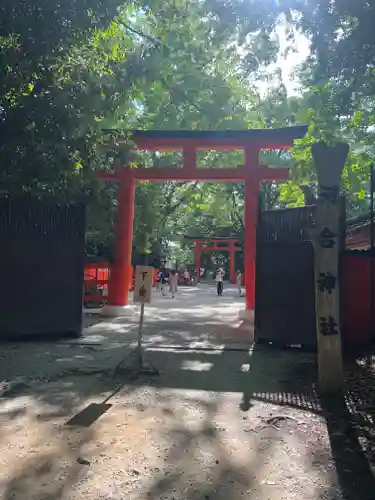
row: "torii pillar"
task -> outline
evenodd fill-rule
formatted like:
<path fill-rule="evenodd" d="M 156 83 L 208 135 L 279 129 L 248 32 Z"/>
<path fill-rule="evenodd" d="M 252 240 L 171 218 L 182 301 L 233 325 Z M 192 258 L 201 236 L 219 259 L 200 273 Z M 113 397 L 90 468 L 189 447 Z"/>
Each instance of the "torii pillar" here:
<path fill-rule="evenodd" d="M 130 169 L 121 169 L 118 173 L 119 186 L 118 188 L 116 218 L 115 223 L 115 232 L 116 236 L 114 252 L 114 263 L 111 269 L 110 277 L 108 285 L 108 306 L 103 307 L 103 314 L 111 316 L 121 316 L 122 310 L 129 305 L 129 292 L 132 288 L 133 275 L 132 258 L 132 249 L 134 218 L 135 184 L 135 179 Z"/>
<path fill-rule="evenodd" d="M 233 243 L 230 244 L 229 255 L 229 279 L 231 283 L 235 283 L 236 281 L 236 268 L 235 263 L 236 265 L 235 258 L 235 253 L 236 251 Z"/>
<path fill-rule="evenodd" d="M 256 285 L 255 281 L 256 275 L 256 242 L 258 214 L 258 203 L 260 183 L 262 179 L 258 176 L 259 156 L 259 151 L 247 148 L 245 150 L 245 168 L 246 172 L 245 181 L 244 225 L 245 225 L 244 237 L 245 273 L 244 271 L 246 298 L 246 309 L 250 319 L 255 309 L 255 295 Z"/>
<path fill-rule="evenodd" d="M 197 281 L 199 284 L 200 280 L 201 260 L 201 244 L 198 242 L 197 241 L 194 248 L 195 252 L 195 264 L 197 276 Z"/>

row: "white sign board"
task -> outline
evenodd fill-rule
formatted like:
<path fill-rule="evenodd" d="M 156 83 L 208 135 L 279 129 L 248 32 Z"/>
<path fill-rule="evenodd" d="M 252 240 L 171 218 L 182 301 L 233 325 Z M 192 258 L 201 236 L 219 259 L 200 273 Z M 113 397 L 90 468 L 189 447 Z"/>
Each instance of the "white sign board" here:
<path fill-rule="evenodd" d="M 135 275 L 134 302 L 143 304 L 147 303 L 151 303 L 151 297 L 154 268 L 149 266 L 136 266 Z"/>

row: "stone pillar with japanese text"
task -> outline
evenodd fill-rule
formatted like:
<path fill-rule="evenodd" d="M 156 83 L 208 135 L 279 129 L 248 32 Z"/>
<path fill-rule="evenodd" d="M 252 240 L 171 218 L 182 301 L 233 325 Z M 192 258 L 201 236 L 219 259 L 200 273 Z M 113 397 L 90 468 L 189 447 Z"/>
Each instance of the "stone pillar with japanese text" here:
<path fill-rule="evenodd" d="M 318 355 L 318 374 L 320 390 L 324 392 L 336 392 L 341 390 L 343 382 L 342 348 L 340 330 L 338 271 L 339 262 L 340 202 L 340 188 L 341 176 L 349 151 L 349 146 L 345 143 L 330 145 L 321 142 L 312 145 L 312 153 L 318 180 L 318 196 L 316 206 L 316 226 L 313 232 L 313 239 L 315 259 L 315 288 Z"/>

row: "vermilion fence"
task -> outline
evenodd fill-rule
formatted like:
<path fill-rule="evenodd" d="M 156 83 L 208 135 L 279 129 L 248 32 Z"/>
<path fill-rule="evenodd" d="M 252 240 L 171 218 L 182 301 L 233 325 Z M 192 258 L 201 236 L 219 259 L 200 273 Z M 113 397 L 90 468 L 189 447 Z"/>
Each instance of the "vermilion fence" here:
<path fill-rule="evenodd" d="M 372 315 L 371 300 L 375 299 L 371 295 L 371 255 L 369 251 L 350 251 L 343 254 L 341 278 L 341 311 L 343 331 L 343 337 L 346 344 L 351 345 L 363 344 L 375 340 L 375 328 L 374 319 Z"/>
<path fill-rule="evenodd" d="M 86 263 L 84 271 L 84 283 L 85 287 L 84 300 L 87 302 L 101 302 L 103 303 L 107 301 L 108 293 L 108 285 L 111 269 L 109 262 L 99 262 L 97 263 Z M 156 285 L 156 278 L 158 271 L 157 269 L 154 270 L 153 285 Z"/>
<path fill-rule="evenodd" d="M 110 272 L 110 264 L 106 262 L 100 262 L 96 263 L 86 263 L 84 270 L 84 282 L 85 288 L 84 299 L 85 301 L 96 302 L 106 301 L 108 294 L 108 284 Z"/>

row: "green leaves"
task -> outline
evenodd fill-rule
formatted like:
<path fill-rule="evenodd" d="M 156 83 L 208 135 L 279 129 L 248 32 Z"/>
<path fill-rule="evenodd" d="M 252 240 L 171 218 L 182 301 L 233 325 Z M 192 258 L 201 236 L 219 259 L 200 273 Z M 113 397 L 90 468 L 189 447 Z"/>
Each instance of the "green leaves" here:
<path fill-rule="evenodd" d="M 286 126 L 300 121 L 309 123 L 309 134 L 296 144 L 292 152 L 263 152 L 262 161 L 270 165 L 291 167 L 294 181 L 282 184 L 268 183 L 261 187 L 266 209 L 304 203 L 300 183 L 314 184 L 316 179 L 309 147 L 317 140 L 333 141 L 344 138 L 354 145 L 343 175 L 343 189 L 348 196 L 350 210 L 357 211 L 366 204 L 369 162 L 374 156 L 374 74 L 371 50 L 359 51 L 361 39 L 373 36 L 363 27 L 365 7 L 348 6 L 348 16 L 340 1 L 329 25 L 322 1 L 308 17 L 300 0 L 273 2 L 194 0 L 137 0 L 127 4 L 117 0 L 79 2 L 67 0 L 60 5 L 42 0 L 31 2 L 3 0 L 0 9 L 0 46 L 3 67 L 1 97 L 0 189 L 2 193 L 15 194 L 26 191 L 42 196 L 52 194 L 69 199 L 83 198 L 89 201 L 89 233 L 106 242 L 113 240 L 113 217 L 116 205 L 116 188 L 110 183 L 104 185 L 94 179 L 97 169 L 111 170 L 122 165 L 158 167 L 182 162 L 178 153 L 167 156 L 134 152 L 125 132 L 134 129 L 188 130 L 238 129 Z M 137 187 L 134 245 L 139 251 L 162 250 L 174 239 L 185 250 L 184 234 L 220 235 L 242 235 L 244 193 L 242 184 L 140 183 Z M 299 97 L 289 98 L 280 73 L 274 72 L 265 98 L 261 98 L 253 85 L 262 75 L 260 69 L 276 59 L 278 47 L 272 32 L 275 20 L 283 9 L 287 12 L 293 7 L 302 11 L 302 18 L 290 14 L 288 23 L 302 25 L 312 35 L 313 47 L 323 58 L 308 60 L 305 83 L 312 85 Z M 199 155 L 199 167 L 233 167 L 243 163 L 242 154 L 205 152 Z M 348 55 L 341 51 L 348 43 L 335 35 L 338 29 L 358 44 Z M 109 145 L 103 136 L 102 128 L 120 129 Z"/>

